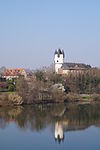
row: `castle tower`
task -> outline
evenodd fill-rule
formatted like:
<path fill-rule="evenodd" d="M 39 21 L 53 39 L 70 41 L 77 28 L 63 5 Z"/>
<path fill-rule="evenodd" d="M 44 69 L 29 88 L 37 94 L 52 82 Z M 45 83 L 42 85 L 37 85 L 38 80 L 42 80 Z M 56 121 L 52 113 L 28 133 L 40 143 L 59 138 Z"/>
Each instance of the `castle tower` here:
<path fill-rule="evenodd" d="M 64 62 L 64 51 L 59 49 L 54 51 L 56 52 L 55 53 L 54 56 L 55 54 L 54 58 L 55 68 L 55 72 L 58 73 L 58 69 L 61 68 L 61 67 Z"/>

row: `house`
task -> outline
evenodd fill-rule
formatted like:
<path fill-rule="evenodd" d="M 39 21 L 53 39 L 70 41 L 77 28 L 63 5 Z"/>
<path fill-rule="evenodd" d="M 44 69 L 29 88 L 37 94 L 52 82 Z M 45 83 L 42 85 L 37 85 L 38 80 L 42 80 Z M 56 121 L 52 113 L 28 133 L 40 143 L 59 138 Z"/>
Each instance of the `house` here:
<path fill-rule="evenodd" d="M 91 67 L 92 66 L 81 63 L 68 63 L 70 62 L 65 63 L 64 61 L 65 55 L 63 50 L 58 49 L 57 51 L 56 49 L 54 56 L 55 54 L 54 58 L 55 68 L 55 72 L 58 74 L 68 74 L 70 72 L 74 73 L 81 72 L 82 72 L 91 68 Z"/>
<path fill-rule="evenodd" d="M 61 67 L 61 68 L 58 69 L 58 74 L 68 74 L 69 72 L 72 73 L 80 73 L 91 68 L 91 66 L 89 65 L 84 64 L 80 63 L 63 63 Z"/>
<path fill-rule="evenodd" d="M 2 72 L 2 78 L 6 78 L 4 79 L 8 80 L 6 79 L 11 80 L 15 78 L 18 78 L 20 76 L 25 76 L 23 77 L 27 78 L 27 76 L 26 72 L 24 68 L 12 68 L 10 69 L 4 69 Z"/>

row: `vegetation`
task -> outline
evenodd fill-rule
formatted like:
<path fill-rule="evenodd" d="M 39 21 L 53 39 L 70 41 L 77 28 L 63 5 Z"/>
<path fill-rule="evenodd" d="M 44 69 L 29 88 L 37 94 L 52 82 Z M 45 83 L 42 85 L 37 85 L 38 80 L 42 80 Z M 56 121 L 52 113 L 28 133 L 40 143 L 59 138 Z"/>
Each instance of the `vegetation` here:
<path fill-rule="evenodd" d="M 29 104 L 32 103 L 41 103 L 46 101 L 49 102 L 70 102 L 83 101 L 81 100 L 88 101 L 93 100 L 93 98 L 99 100 L 100 98 L 99 93 L 100 95 L 100 70 L 95 68 L 96 69 L 92 69 L 82 72 L 74 73 L 70 73 L 67 75 L 59 75 L 52 72 L 47 71 L 47 72 L 37 70 L 34 74 L 34 76 L 35 78 L 28 83 L 22 78 L 18 79 L 17 83 L 16 84 L 16 90 L 20 96 L 22 96 L 24 100 L 24 102 Z M 65 89 L 65 91 L 60 90 L 57 88 L 52 88 L 52 86 L 60 83 Z"/>
<path fill-rule="evenodd" d="M 3 92 L 8 92 L 6 91 L 11 92 L 15 91 L 15 80 L 6 80 L 2 82 L 0 82 L 0 91 Z"/>
<path fill-rule="evenodd" d="M 80 72 L 70 73 L 67 75 L 60 75 L 53 73 L 55 72 L 49 71 L 38 70 L 33 74 L 33 78 L 30 78 L 32 79 L 28 81 L 24 79 L 25 78 L 20 76 L 18 79 L 14 80 L 7 80 L 5 83 L 9 92 L 16 92 L 16 94 L 22 98 L 23 104 L 43 103 L 51 103 L 49 102 L 56 103 L 70 102 L 85 101 L 100 101 L 100 70 L 96 68 L 85 71 Z M 2 95 L 0 99 L 4 99 L 4 95 L 3 97 Z M 9 99 L 9 96 L 8 98 L 6 94 L 6 99 L 10 100 Z M 14 95 L 12 96 L 16 101 L 16 99 Z M 64 91 L 63 89 L 64 86 Z"/>
<path fill-rule="evenodd" d="M 22 105 L 23 103 L 22 97 L 15 93 L 14 94 L 10 94 L 8 95 L 8 99 L 9 105 Z"/>
<path fill-rule="evenodd" d="M 69 73 L 68 76 L 67 75 L 64 79 L 64 83 L 65 87 L 68 87 L 72 93 L 83 94 L 94 94 L 92 93 L 100 94 L 100 70 L 98 69 L 91 69 L 80 73 L 72 74 L 74 73 Z"/>
<path fill-rule="evenodd" d="M 16 80 L 16 85 L 15 83 L 16 87 L 16 93 L 23 98 L 24 101 L 26 101 L 28 92 L 29 90 L 27 81 L 22 77 L 18 77 L 20 78 Z"/>

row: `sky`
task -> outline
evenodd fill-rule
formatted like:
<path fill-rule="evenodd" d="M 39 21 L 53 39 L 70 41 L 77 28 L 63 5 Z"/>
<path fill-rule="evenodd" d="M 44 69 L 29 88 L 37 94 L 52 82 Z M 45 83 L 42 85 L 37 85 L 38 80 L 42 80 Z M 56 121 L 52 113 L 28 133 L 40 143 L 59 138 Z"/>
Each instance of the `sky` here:
<path fill-rule="evenodd" d="M 89 64 L 93 66 L 100 67 L 100 0 L 0 0 L 0 66 L 13 67 L 21 67 L 34 69 L 39 68 L 43 66 L 48 66 L 54 62 L 54 51 L 59 48 L 64 49 L 65 53 L 65 62 L 71 62 L 84 63 Z"/>

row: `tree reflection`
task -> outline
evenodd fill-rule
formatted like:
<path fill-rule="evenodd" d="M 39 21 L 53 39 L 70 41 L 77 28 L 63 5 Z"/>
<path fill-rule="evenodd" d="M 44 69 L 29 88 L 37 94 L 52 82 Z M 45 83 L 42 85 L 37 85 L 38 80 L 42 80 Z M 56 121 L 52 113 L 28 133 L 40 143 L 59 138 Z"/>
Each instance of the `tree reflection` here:
<path fill-rule="evenodd" d="M 9 108 L 11 107 L 3 108 L 1 106 L 0 111 L 0 128 L 2 129 L 6 128 L 9 123 L 14 122 L 20 129 L 25 130 L 29 129 L 32 131 L 40 131 L 44 129 L 49 126 L 51 126 L 53 130 L 54 134 L 54 137 L 59 143 L 64 140 L 64 132 L 74 130 L 82 130 L 92 125 L 99 126 L 100 124 L 100 104 L 83 105 L 79 105 L 71 104 L 69 105 L 59 104 L 51 105 L 37 105 L 31 106 L 17 107 Z"/>

